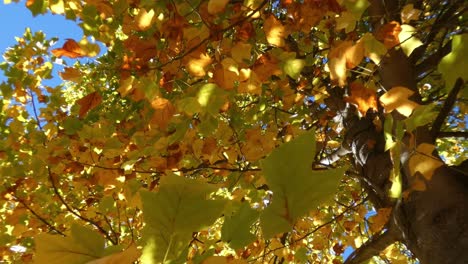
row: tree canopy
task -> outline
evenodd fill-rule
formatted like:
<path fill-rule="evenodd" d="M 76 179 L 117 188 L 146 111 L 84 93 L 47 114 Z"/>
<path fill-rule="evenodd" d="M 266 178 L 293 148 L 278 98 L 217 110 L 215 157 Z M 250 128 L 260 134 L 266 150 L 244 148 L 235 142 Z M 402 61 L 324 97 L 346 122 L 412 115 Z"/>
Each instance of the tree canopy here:
<path fill-rule="evenodd" d="M 7 79 L 1 83 L 0 151 L 0 260 L 15 263 L 332 263 L 420 263 L 460 263 L 468 260 L 462 249 L 466 242 L 468 202 L 466 119 L 468 60 L 467 6 L 463 0 L 437 1 L 432 0 L 396 1 L 362 0 L 53 0 L 28 0 L 25 4 L 35 17 L 50 12 L 76 22 L 83 30 L 83 39 L 61 39 L 28 29 L 6 53 L 0 67 Z M 44 81 L 54 78 L 62 80 L 58 86 L 47 86 Z M 450 252 L 446 239 L 458 246 L 457 255 Z"/>

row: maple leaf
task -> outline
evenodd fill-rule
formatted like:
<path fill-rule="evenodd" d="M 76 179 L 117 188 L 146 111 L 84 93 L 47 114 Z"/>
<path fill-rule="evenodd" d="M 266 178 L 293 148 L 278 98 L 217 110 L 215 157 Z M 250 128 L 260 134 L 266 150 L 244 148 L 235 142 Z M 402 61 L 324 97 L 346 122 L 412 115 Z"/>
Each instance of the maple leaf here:
<path fill-rule="evenodd" d="M 387 92 L 379 98 L 379 99 L 383 106 L 386 112 L 393 112 L 391 111 L 396 110 L 401 114 L 407 117 L 409 117 L 414 109 L 419 105 L 415 102 L 409 99 L 408 98 L 415 93 L 409 89 L 401 86 L 397 86 L 392 88 Z"/>
<path fill-rule="evenodd" d="M 62 48 L 54 49 L 50 52 L 52 52 L 54 56 L 60 57 L 65 56 L 71 58 L 77 58 L 86 56 L 84 51 L 81 47 L 75 40 L 71 39 L 67 39 Z"/>
<path fill-rule="evenodd" d="M 435 149 L 434 145 L 426 143 L 421 143 L 423 144 L 418 145 L 414 154 L 410 157 L 409 162 L 410 173 L 414 176 L 418 172 L 422 174 L 426 180 L 431 180 L 435 170 L 444 164 L 443 162 L 432 155 L 432 153 Z"/>
<path fill-rule="evenodd" d="M 102 101 L 102 96 L 97 91 L 92 93 L 91 93 L 80 99 L 75 102 L 80 106 L 79 114 L 79 117 L 82 118 L 90 111 L 99 105 Z"/>
<path fill-rule="evenodd" d="M 351 69 L 357 66 L 361 62 L 364 57 L 364 46 L 362 42 L 359 42 L 353 45 L 353 41 L 338 41 L 337 44 L 332 47 L 328 56 L 329 59 L 328 68 L 330 72 L 330 76 L 332 80 L 336 80 L 340 86 L 344 86 L 346 82 L 347 69 Z"/>
<path fill-rule="evenodd" d="M 155 111 L 151 120 L 152 122 L 153 123 L 157 125 L 160 129 L 166 129 L 167 126 L 174 114 L 176 109 L 169 100 L 166 99 L 161 97 L 157 97 L 151 101 L 151 105 L 152 107 Z"/>
<path fill-rule="evenodd" d="M 365 116 L 368 110 L 371 109 L 377 110 L 377 106 L 376 93 L 373 89 L 367 88 L 360 82 L 354 82 L 350 84 L 350 96 L 344 99 L 348 102 L 354 104 L 358 107 L 358 109 L 362 116 Z"/>
<path fill-rule="evenodd" d="M 397 21 L 392 21 L 380 27 L 376 33 L 376 39 L 383 42 L 386 48 L 389 49 L 394 47 L 400 44 L 399 35 L 402 30 L 400 25 Z"/>
<path fill-rule="evenodd" d="M 226 6 L 229 2 L 229 0 L 210 0 L 208 3 L 208 13 L 213 15 L 218 13 L 223 12 Z"/>
<path fill-rule="evenodd" d="M 80 71 L 74 68 L 70 67 L 66 67 L 63 72 L 59 72 L 60 77 L 64 80 L 72 81 L 76 82 L 81 79 L 82 75 Z"/>
<path fill-rule="evenodd" d="M 288 35 L 285 27 L 274 15 L 270 15 L 265 21 L 263 28 L 264 32 L 265 32 L 268 43 L 269 43 L 278 47 L 283 47 L 285 44 L 285 39 Z"/>

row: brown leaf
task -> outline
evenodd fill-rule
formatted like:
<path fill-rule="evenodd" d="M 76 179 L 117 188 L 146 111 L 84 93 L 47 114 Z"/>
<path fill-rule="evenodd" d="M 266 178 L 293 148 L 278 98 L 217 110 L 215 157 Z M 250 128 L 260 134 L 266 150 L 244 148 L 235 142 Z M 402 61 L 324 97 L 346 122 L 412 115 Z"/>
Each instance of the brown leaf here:
<path fill-rule="evenodd" d="M 365 116 L 368 110 L 371 109 L 377 110 L 377 105 L 376 94 L 374 90 L 365 87 L 362 83 L 358 82 L 354 82 L 350 84 L 350 96 L 345 98 L 345 102 L 346 101 L 357 106 L 360 113 Z"/>
<path fill-rule="evenodd" d="M 60 57 L 65 56 L 71 58 L 75 58 L 84 57 L 85 53 L 78 43 L 72 39 L 67 39 L 67 40 L 62 47 L 62 48 L 55 49 L 51 51 L 53 55 L 60 58 Z"/>
<path fill-rule="evenodd" d="M 76 101 L 76 102 L 79 106 L 80 104 L 79 117 L 82 118 L 90 111 L 99 105 L 102 101 L 102 97 L 98 92 L 94 92 Z"/>

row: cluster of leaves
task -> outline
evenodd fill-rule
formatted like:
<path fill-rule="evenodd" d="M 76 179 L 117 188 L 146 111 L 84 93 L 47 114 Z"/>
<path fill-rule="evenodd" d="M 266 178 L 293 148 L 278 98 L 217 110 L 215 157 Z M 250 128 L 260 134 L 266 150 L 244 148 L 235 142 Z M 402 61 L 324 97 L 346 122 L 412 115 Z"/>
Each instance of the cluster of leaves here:
<path fill-rule="evenodd" d="M 421 106 L 409 100 L 411 91 L 404 87 L 396 87 L 378 99 L 376 93 L 378 85 L 373 73 L 388 50 L 398 46 L 408 55 L 422 43 L 415 37 L 433 24 L 431 5 L 420 11 L 408 5 L 401 14 L 401 22 L 388 23 L 376 34 L 370 34 L 370 18 L 366 16 L 368 0 L 244 1 L 211 0 L 137 1 L 126 0 L 52 1 L 32 0 L 25 3 L 34 15 L 51 12 L 79 22 L 84 34 L 83 40 L 66 40 L 61 48 L 51 47 L 57 40 L 48 40 L 43 33 L 27 31 L 4 56 L 6 61 L 0 65 L 9 81 L 1 83 L 0 148 L 0 220 L 0 254 L 5 261 L 29 262 L 33 257 L 39 263 L 161 263 L 165 262 L 218 263 L 241 263 L 282 259 L 292 262 L 342 262 L 344 249 L 356 249 L 373 234 L 380 232 L 388 218 L 389 210 L 381 209 L 376 216 L 368 218 L 372 209 L 356 180 L 346 176 L 346 159 L 325 170 L 315 168 L 315 160 L 339 147 L 343 128 L 332 118 L 337 114 L 330 105 L 332 87 L 350 85 L 350 93 L 345 100 L 355 105 L 362 116 L 382 104 L 388 113 L 394 110 L 409 118 L 404 122 L 409 131 L 434 119 L 435 106 Z M 455 49 L 440 67 L 448 86 L 461 74 L 445 70 L 456 62 L 464 45 L 454 43 Z M 409 261 L 395 244 L 381 255 L 396 261 Z M 44 80 L 51 79 L 54 67 L 60 67 L 61 86 L 51 87 L 43 84 Z M 398 137 L 389 132 L 388 146 L 398 158 Z M 427 156 L 414 157 L 415 168 L 427 169 Z M 421 153 L 430 153 L 434 146 L 422 146 Z M 106 54 L 96 58 L 102 48 L 99 43 L 106 45 Z M 24 246 L 24 252 L 14 252 L 13 246 Z M 466 34 L 453 39 L 466 43 Z M 421 32 L 415 32 L 410 24 L 417 25 Z M 440 78 L 431 85 L 441 87 Z M 431 171 L 441 164 L 430 164 Z M 413 110 L 421 113 L 416 119 Z"/>

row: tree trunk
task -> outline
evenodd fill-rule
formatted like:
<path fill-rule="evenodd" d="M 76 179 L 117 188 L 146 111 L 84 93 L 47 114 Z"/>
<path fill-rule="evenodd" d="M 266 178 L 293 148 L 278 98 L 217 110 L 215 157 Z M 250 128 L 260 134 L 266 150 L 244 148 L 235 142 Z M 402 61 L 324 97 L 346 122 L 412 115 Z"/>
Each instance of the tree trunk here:
<path fill-rule="evenodd" d="M 346 263 L 359 263 L 377 254 L 387 246 L 396 241 L 401 241 L 412 251 L 422 264 L 458 263 L 468 263 L 468 177 L 465 166 L 451 167 L 444 165 L 435 170 L 431 180 L 426 181 L 426 187 L 424 191 L 411 191 L 408 196 L 397 202 L 388 197 L 389 179 L 393 165 L 389 153 L 384 151 L 384 140 L 382 132 L 378 132 L 372 124 L 373 117 L 366 117 L 365 121 L 347 118 L 355 121 L 347 122 L 348 131 L 360 131 L 344 137 L 349 139 L 346 143 L 351 151 L 363 187 L 367 192 L 376 209 L 386 207 L 393 206 L 393 214 L 387 226 L 386 232 L 374 238 L 357 250 L 347 259 Z M 392 49 L 382 63 L 379 73 L 382 86 L 387 91 L 396 86 L 403 86 L 410 89 L 416 93 L 410 98 L 420 104 L 420 96 L 416 86 L 417 82 L 413 72 L 414 66 L 401 50 Z M 434 144 L 436 135 L 427 127 L 421 127 L 414 131 L 411 140 L 415 145 L 401 151 L 401 172 L 403 183 L 403 190 L 409 190 L 415 179 L 415 175 L 411 175 L 409 162 L 410 156 L 415 155 L 414 148 L 423 143 Z M 374 0 L 369 10 L 371 17 L 378 17 L 383 14 L 382 1 Z M 378 143 L 371 150 L 367 145 L 368 140 L 374 140 Z M 405 135 L 402 146 L 407 146 L 411 143 L 408 135 Z M 436 153 L 433 153 L 432 158 L 442 162 Z M 380 23 L 375 21 L 374 28 L 378 28 Z M 394 114 L 394 120 L 402 117 Z M 381 121 L 385 117 L 380 114 Z"/>

